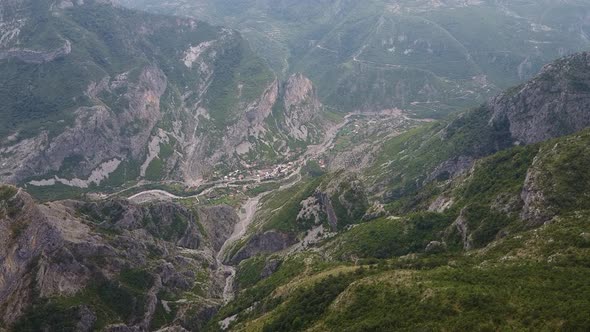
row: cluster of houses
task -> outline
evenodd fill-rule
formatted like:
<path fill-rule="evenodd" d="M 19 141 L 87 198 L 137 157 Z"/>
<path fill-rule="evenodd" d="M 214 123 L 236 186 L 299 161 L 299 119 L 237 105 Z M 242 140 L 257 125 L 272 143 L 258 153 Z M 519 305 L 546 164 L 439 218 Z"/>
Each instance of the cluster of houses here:
<path fill-rule="evenodd" d="M 233 172 L 232 172 L 222 178 L 224 179 L 222 180 L 229 181 L 244 180 L 248 175 L 252 175 L 246 170 L 237 170 Z"/>
<path fill-rule="evenodd" d="M 237 170 L 230 173 L 224 176 L 220 179 L 227 182 L 234 181 L 250 180 L 265 181 L 279 179 L 289 175 L 298 167 L 301 165 L 297 162 L 290 162 L 288 163 L 276 165 L 270 168 L 254 169 Z M 325 168 L 326 166 L 324 159 L 319 159 L 318 162 L 321 168 Z"/>
<path fill-rule="evenodd" d="M 277 165 L 272 168 L 267 169 L 263 169 L 255 171 L 256 175 L 259 180 L 270 180 L 279 178 L 283 177 L 292 173 L 293 169 L 297 167 L 297 164 L 293 162 L 288 162 L 290 163 Z"/>
<path fill-rule="evenodd" d="M 294 162 L 289 162 L 289 163 L 277 165 L 270 168 L 261 169 L 239 170 L 234 171 L 224 176 L 221 180 L 226 181 L 256 180 L 260 181 L 267 180 L 277 179 L 285 176 L 290 174 L 298 165 Z"/>

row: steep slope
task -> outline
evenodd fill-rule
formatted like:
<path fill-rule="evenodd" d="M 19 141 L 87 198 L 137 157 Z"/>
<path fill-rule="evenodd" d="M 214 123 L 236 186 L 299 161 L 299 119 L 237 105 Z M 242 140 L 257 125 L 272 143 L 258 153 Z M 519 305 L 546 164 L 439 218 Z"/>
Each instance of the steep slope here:
<path fill-rule="evenodd" d="M 588 31 L 588 6 L 584 1 L 570 0 L 557 2 L 547 0 L 485 1 L 402 1 L 374 0 L 362 2 L 336 0 L 320 1 L 302 0 L 270 1 L 215 1 L 205 0 L 193 1 L 177 0 L 164 2 L 148 0 L 118 0 L 125 5 L 145 10 L 195 16 L 239 29 L 277 73 L 304 72 L 318 87 L 318 93 L 323 103 L 343 111 L 367 110 L 374 111 L 393 108 L 410 110 L 423 117 L 442 117 L 457 107 L 474 106 L 501 90 L 529 78 L 537 72 L 543 64 L 570 53 L 584 50 L 589 46 Z"/>
<path fill-rule="evenodd" d="M 375 187 L 378 192 L 384 192 L 385 198 L 388 202 L 408 195 L 436 180 L 444 181 L 469 170 L 476 159 L 513 146 L 530 144 L 573 133 L 590 125 L 590 118 L 587 111 L 590 92 L 587 88 L 590 65 L 590 57 L 588 53 L 582 53 L 563 58 L 543 68 L 540 74 L 525 84 L 511 89 L 499 95 L 477 109 L 458 115 L 452 120 L 435 123 L 407 133 L 384 144 L 381 156 L 370 173 L 374 175 Z"/>
<path fill-rule="evenodd" d="M 448 183 L 435 198 L 430 212 L 424 211 L 399 217 L 389 216 L 366 222 L 332 237 L 310 244 L 314 249 L 291 255 L 263 255 L 241 262 L 237 277 L 242 291 L 236 301 L 223 308 L 213 322 L 232 316 L 231 331 L 309 330 L 313 331 L 336 330 L 356 331 L 423 328 L 428 329 L 528 329 L 549 328 L 558 330 L 583 329 L 589 322 L 581 307 L 587 306 L 587 289 L 578 278 L 587 278 L 589 272 L 590 224 L 588 220 L 588 171 L 583 165 L 588 162 L 590 133 L 587 129 L 576 134 L 525 147 L 512 148 L 478 161 L 469 173 Z M 211 324 L 211 331 L 219 327 Z"/>
<path fill-rule="evenodd" d="M 294 144 L 303 147 L 316 141 L 322 136 L 326 122 L 322 117 L 323 106 L 316 101 L 314 89 L 303 76 L 295 76 L 283 86 L 237 32 L 193 20 L 152 15 L 119 8 L 103 2 L 35 1 L 22 0 L 2 3 L 0 58 L 1 142 L 0 181 L 30 184 L 32 190 L 61 191 L 65 186 L 80 190 L 114 188 L 139 179 L 154 181 L 165 179 L 182 180 L 192 184 L 203 178 L 241 168 L 255 160 L 262 164 L 274 163 L 296 154 Z M 296 100 L 283 100 L 282 95 Z"/>
<path fill-rule="evenodd" d="M 287 199 L 279 197 L 261 210 L 260 219 L 276 216 L 263 224 L 275 230 L 312 229 L 304 223 L 308 219 L 324 220 L 323 231 L 306 233 L 303 242 L 294 241 L 278 249 L 254 251 L 244 246 L 252 256 L 236 255 L 241 260 L 236 278 L 239 291 L 237 298 L 222 309 L 209 325 L 211 330 L 223 329 L 225 321 L 234 331 L 412 330 L 418 328 L 434 330 L 527 329 L 577 330 L 590 324 L 581 307 L 587 306 L 587 287 L 571 278 L 587 278 L 589 273 L 590 224 L 588 220 L 590 176 L 586 165 L 590 157 L 590 133 L 586 115 L 589 96 L 584 86 L 590 67 L 589 54 L 583 53 L 561 59 L 545 67 L 540 75 L 524 85 L 501 94 L 479 109 L 461 115 L 445 123 L 431 125 L 392 139 L 397 152 L 387 156 L 396 158 L 391 164 L 376 164 L 400 175 L 392 184 L 405 179 L 407 187 L 387 197 L 390 204 L 379 207 L 362 204 L 365 191 L 361 188 L 356 198 L 347 193 L 322 195 L 330 183 L 343 183 L 358 188 L 354 180 L 338 174 L 323 175 L 307 185 L 306 189 L 290 189 L 282 193 Z M 322 196 L 333 202 L 361 202 L 359 214 L 352 218 L 352 227 L 328 229 L 330 213 L 325 204 L 314 207 L 312 197 L 324 202 Z M 263 225 L 256 233 L 266 235 L 269 231 Z M 271 211 L 280 201 L 285 204 Z M 429 140 L 417 141 L 422 137 L 433 137 Z"/>
<path fill-rule="evenodd" d="M 331 150 L 318 159 L 328 161 L 328 168 L 321 168 L 312 162 L 304 168 L 303 180 L 298 184 L 264 199 L 256 215 L 256 225 L 245 240 L 238 244 L 232 253 L 234 263 L 261 253 L 270 253 L 285 250 L 301 250 L 353 225 L 385 215 L 404 215 L 408 213 L 427 211 L 444 213 L 440 216 L 427 216 L 441 219 L 441 223 L 436 231 L 442 232 L 453 220 L 459 228 L 471 221 L 471 229 L 486 225 L 475 244 L 467 240 L 472 233 L 459 229 L 459 235 L 449 227 L 448 237 L 457 236 L 462 239 L 460 246 L 468 248 L 484 246 L 504 228 L 522 215 L 526 222 L 533 224 L 545 221 L 533 221 L 545 214 L 533 210 L 543 202 L 543 196 L 532 189 L 520 199 L 526 175 L 534 160 L 541 158 L 536 143 L 576 132 L 590 125 L 588 114 L 590 94 L 585 88 L 590 70 L 590 54 L 580 53 L 559 60 L 545 67 L 540 74 L 525 84 L 499 95 L 480 107 L 447 120 L 424 125 L 400 134 L 394 130 L 383 134 L 376 120 L 371 120 L 370 130 L 361 128 L 353 116 L 349 118 L 350 124 L 344 127 L 333 143 Z M 355 146 L 359 144 L 369 167 L 357 169 L 342 163 L 338 156 L 355 156 Z M 394 116 L 383 121 L 391 128 L 407 128 L 409 122 L 402 117 Z M 472 205 L 471 195 L 476 198 L 478 204 Z M 479 160 L 499 152 L 489 160 Z M 500 184 L 490 184 L 494 176 Z M 476 182 L 472 185 L 462 184 L 468 180 Z M 354 130 L 354 135 L 345 134 L 347 130 Z M 480 192 L 485 190 L 497 190 L 490 193 Z M 359 237 L 364 241 L 372 241 L 365 237 Z M 372 143 L 363 145 L 364 140 Z M 458 192 L 465 196 L 456 197 Z M 520 149 L 514 146 L 527 146 Z"/>
<path fill-rule="evenodd" d="M 171 203 L 157 203 L 141 206 L 118 200 L 94 202 L 66 201 L 38 205 L 25 191 L 4 185 L 0 190 L 0 227 L 3 243 L 0 249 L 0 314 L 2 327 L 17 330 L 117 330 L 118 324 L 151 330 L 173 323 L 198 330 L 221 302 L 224 280 L 218 280 L 215 273 L 216 264 L 215 255 L 223 241 L 229 237 L 238 218 L 233 209 L 227 206 L 201 207 L 193 210 Z"/>

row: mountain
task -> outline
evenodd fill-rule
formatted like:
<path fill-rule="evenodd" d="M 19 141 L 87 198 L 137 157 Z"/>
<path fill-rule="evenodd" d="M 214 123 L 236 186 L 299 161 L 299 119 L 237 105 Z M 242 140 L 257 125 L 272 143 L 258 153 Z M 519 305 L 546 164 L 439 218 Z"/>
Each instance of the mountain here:
<path fill-rule="evenodd" d="M 302 147 L 320 140 L 328 123 L 310 81 L 302 75 L 294 75 L 284 81 L 278 80 L 237 32 L 195 20 L 147 14 L 120 8 L 101 1 L 19 1 L 2 2 L 0 58 L 1 142 L 0 181 L 30 185 L 32 191 L 57 194 L 67 191 L 110 190 L 139 181 L 180 180 L 191 183 L 246 167 L 250 164 L 271 165 L 301 153 Z"/>
<path fill-rule="evenodd" d="M 474 106 L 500 91 L 531 77 L 546 63 L 564 55 L 589 48 L 587 1 L 571 0 L 562 1 L 536 0 L 498 1 L 493 0 L 473 1 L 452 0 L 436 1 L 405 1 L 373 0 L 361 2 L 348 0 L 304 1 L 299 0 L 263 1 L 208 0 L 190 1 L 117 0 L 123 5 L 155 12 L 197 17 L 238 29 L 274 70 L 285 75 L 292 72 L 303 72 L 317 85 L 319 98 L 323 103 L 339 111 L 377 111 L 394 108 L 412 111 L 418 116 L 440 118 L 459 107 Z"/>
<path fill-rule="evenodd" d="M 384 149 L 388 151 L 379 161 L 380 168 L 372 170 L 377 174 L 377 182 L 384 181 L 384 186 L 389 188 L 389 192 L 384 194 L 392 199 L 396 199 L 435 179 L 445 180 L 469 170 L 477 159 L 514 146 L 533 144 L 553 138 L 574 133 L 589 126 L 590 122 L 587 112 L 589 92 L 587 87 L 588 81 L 589 58 L 586 52 L 558 60 L 544 67 L 539 74 L 527 83 L 510 89 L 492 99 L 487 103 L 476 109 L 459 115 L 449 121 L 436 123 L 430 126 L 407 133 L 404 137 L 386 143 Z"/>
<path fill-rule="evenodd" d="M 590 134 L 587 113 L 590 54 L 580 53 L 552 62 L 529 82 L 498 95 L 482 106 L 442 121 L 422 123 L 402 116 L 358 114 L 347 118 L 329 146 L 285 180 L 252 184 L 246 191 L 223 183 L 188 196 L 162 195 L 161 190 L 143 191 L 124 199 L 115 197 L 38 203 L 23 190 L 12 186 L 0 186 L 0 232 L 4 237 L 1 244 L 0 299 L 4 328 L 19 330 L 61 329 L 122 331 L 133 330 L 179 330 L 294 331 L 424 329 L 527 329 L 582 330 L 590 323 L 585 311 L 590 297 L 584 283 L 590 275 L 590 243 L 588 217 L 590 179 L 588 172 Z M 329 157 L 355 145 L 355 134 L 375 143 L 363 167 L 354 170 Z M 285 93 L 286 109 L 297 111 L 293 106 L 302 94 Z M 290 79 L 310 87 L 302 75 Z M 395 129 L 386 131 L 382 122 Z"/>
<path fill-rule="evenodd" d="M 438 330 L 588 330 L 590 259 L 589 193 L 590 131 L 590 52 L 570 53 L 587 47 L 588 3 L 584 0 L 457 1 L 453 0 L 371 1 L 363 3 L 346 0 L 215 1 L 89 0 L 9 0 L 0 2 L 0 331 L 341 331 Z"/>
<path fill-rule="evenodd" d="M 121 324 L 154 330 L 183 316 L 183 325 L 194 330 L 202 325 L 222 301 L 223 283 L 215 273 L 216 260 L 214 255 L 224 240 L 230 236 L 238 217 L 230 206 L 223 206 L 193 209 L 170 203 L 157 203 L 139 206 L 122 200 L 95 202 L 67 201 L 39 205 L 26 192 L 11 186 L 1 186 L 0 191 L 0 228 L 3 232 L 0 265 L 0 314 L 2 325 L 18 331 L 61 330 L 91 331 L 104 329 L 112 331 L 121 330 Z M 175 296 L 188 297 L 184 302 L 164 301 Z"/>
<path fill-rule="evenodd" d="M 385 141 L 374 159 L 373 166 L 351 173 L 344 170 L 309 178 L 298 185 L 265 198 L 257 214 L 257 224 L 230 253 L 238 268 L 237 276 L 238 298 L 222 309 L 213 322 L 228 318 L 232 321 L 231 330 L 261 331 L 338 330 L 356 331 L 423 328 L 428 329 L 474 329 L 495 328 L 535 329 L 542 326 L 568 330 L 587 326 L 588 322 L 575 305 L 554 302 L 559 297 L 574 299 L 583 288 L 580 283 L 563 289 L 572 274 L 584 279 L 588 274 L 588 173 L 584 166 L 590 156 L 587 107 L 590 96 L 585 88 L 590 70 L 590 59 L 588 53 L 580 53 L 549 64 L 532 80 L 499 95 L 480 107 L 440 122 L 426 124 Z M 272 265 L 277 270 L 269 276 L 266 269 Z M 540 313 L 535 320 L 528 319 L 534 312 Z M 505 294 L 512 294 L 509 304 Z"/>

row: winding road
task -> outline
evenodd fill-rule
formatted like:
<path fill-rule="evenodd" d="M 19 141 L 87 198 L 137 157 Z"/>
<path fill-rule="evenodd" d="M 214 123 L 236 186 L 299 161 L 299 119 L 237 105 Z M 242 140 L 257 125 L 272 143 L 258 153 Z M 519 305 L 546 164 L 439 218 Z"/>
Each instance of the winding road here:
<path fill-rule="evenodd" d="M 262 193 L 255 197 L 249 199 L 242 205 L 238 214 L 240 220 L 235 226 L 232 234 L 224 243 L 215 258 L 218 266 L 216 273 L 226 279 L 223 294 L 223 300 L 226 304 L 234 298 L 234 282 L 236 274 L 236 268 L 230 265 L 226 265 L 225 261 L 228 251 L 234 244 L 245 236 L 248 229 L 254 220 L 261 199 L 272 192 L 272 191 Z M 295 162 L 299 166 L 294 168 L 292 172 L 282 179 L 286 181 L 276 190 L 291 188 L 302 180 L 301 170 L 306 161 L 318 157 L 331 147 L 340 130 L 350 122 L 351 115 L 347 115 L 341 123 L 328 128 L 323 142 L 317 145 L 308 146 L 306 152 L 299 157 Z M 253 177 L 240 180 L 218 181 L 201 184 L 204 185 L 214 185 L 200 193 L 196 195 L 188 196 L 178 196 L 163 190 L 149 190 L 138 193 L 127 198 L 134 203 L 143 203 L 160 200 L 189 199 L 196 199 L 218 188 L 229 187 L 242 187 L 237 182 L 245 182 L 258 179 Z"/>

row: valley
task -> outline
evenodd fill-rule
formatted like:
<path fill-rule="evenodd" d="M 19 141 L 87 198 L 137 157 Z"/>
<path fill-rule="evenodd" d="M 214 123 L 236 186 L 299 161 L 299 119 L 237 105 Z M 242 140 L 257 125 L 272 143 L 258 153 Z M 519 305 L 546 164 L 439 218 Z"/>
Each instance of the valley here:
<path fill-rule="evenodd" d="M 265 196 L 272 195 L 274 191 L 285 190 L 297 185 L 302 179 L 302 169 L 307 163 L 328 160 L 327 153 L 335 149 L 336 141 L 345 129 L 354 128 L 356 135 L 361 129 L 359 123 L 366 125 L 370 124 L 373 130 L 379 126 L 374 125 L 378 120 L 387 124 L 388 128 L 383 130 L 389 134 L 383 135 L 384 139 L 389 139 L 400 134 L 405 130 L 406 121 L 416 124 L 420 121 L 412 121 L 399 110 L 381 112 L 348 114 L 344 117 L 344 121 L 331 127 L 326 130 L 326 136 L 321 144 L 309 146 L 305 152 L 297 159 L 285 165 L 271 166 L 270 169 L 285 169 L 271 180 L 261 180 L 260 172 L 254 176 L 246 176 L 239 179 L 213 181 L 200 184 L 204 189 L 198 194 L 190 196 L 178 196 L 172 193 L 160 189 L 142 191 L 126 198 L 130 201 L 137 204 L 143 204 L 156 201 L 178 201 L 195 200 L 198 205 L 201 197 L 205 197 L 216 189 L 231 188 L 235 191 L 232 195 L 245 196 L 236 206 L 239 218 L 232 234 L 223 244 L 216 255 L 217 273 L 225 278 L 225 285 L 223 289 L 223 300 L 225 304 L 234 299 L 234 281 L 236 274 L 236 268 L 231 265 L 226 265 L 227 255 L 233 246 L 244 238 L 253 222 L 261 200 Z M 249 190 L 275 183 L 277 186 L 254 197 L 248 197 L 244 194 Z M 296 246 L 302 247 L 316 240 L 312 238 L 305 238 Z M 343 163 L 334 163 L 334 166 L 323 164 L 322 168 L 338 167 Z M 370 139 L 376 139 L 377 135 L 373 132 L 369 132 Z M 391 125 L 397 121 L 399 122 L 399 129 Z M 124 193 L 117 193 L 118 197 Z M 317 237 L 317 233 L 312 233 Z"/>
<path fill-rule="evenodd" d="M 589 328 L 590 228 L 590 43 L 590 2 L 583 0 L 467 0 L 272 0 L 0 0 L 0 332 L 41 331 L 169 332 L 480 331 L 584 331 Z"/>

